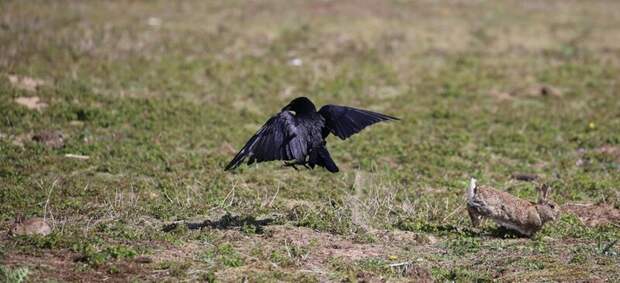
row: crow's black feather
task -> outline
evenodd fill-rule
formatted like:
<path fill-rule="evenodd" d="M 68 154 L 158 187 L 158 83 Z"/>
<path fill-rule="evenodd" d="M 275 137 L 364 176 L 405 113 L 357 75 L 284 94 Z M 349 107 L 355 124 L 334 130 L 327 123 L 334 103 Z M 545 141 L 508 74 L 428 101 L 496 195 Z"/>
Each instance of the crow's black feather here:
<path fill-rule="evenodd" d="M 327 131 L 323 133 L 324 138 L 330 132 L 344 140 L 366 128 L 366 127 L 378 122 L 390 120 L 398 120 L 398 118 L 391 116 L 375 112 L 345 106 L 331 105 L 324 105 L 318 112 L 325 118 Z"/>
<path fill-rule="evenodd" d="M 277 160 L 286 160 L 303 159 L 307 153 L 307 146 L 304 140 L 303 129 L 298 127 L 295 122 L 294 116 L 288 111 L 283 111 L 269 119 L 263 126 L 246 144 L 227 166 L 225 170 L 230 170 L 239 166 L 246 158 L 250 158 L 249 163 Z"/>
<path fill-rule="evenodd" d="M 313 168 L 317 165 L 325 168 L 332 173 L 339 171 L 325 146 L 325 139 L 330 132 L 342 139 L 345 139 L 371 125 L 378 122 L 390 120 L 397 120 L 397 118 L 379 113 L 344 106 L 330 105 L 325 105 L 317 112 L 313 103 L 305 97 L 298 97 L 283 108 L 281 112 L 269 119 L 262 127 L 245 145 L 226 167 L 225 170 L 231 170 L 237 167 L 247 160 L 247 164 L 258 162 L 277 160 L 294 161 L 288 165 L 304 165 Z"/>

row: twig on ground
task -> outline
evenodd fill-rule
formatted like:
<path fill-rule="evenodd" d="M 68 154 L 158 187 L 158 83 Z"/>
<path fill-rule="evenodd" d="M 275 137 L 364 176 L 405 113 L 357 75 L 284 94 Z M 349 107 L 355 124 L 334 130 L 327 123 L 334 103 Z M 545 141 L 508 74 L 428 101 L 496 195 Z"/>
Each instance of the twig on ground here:
<path fill-rule="evenodd" d="M 413 263 L 410 261 L 406 261 L 408 262 L 395 263 L 387 265 L 391 268 L 399 267 L 404 266 L 410 265 Z"/>
<path fill-rule="evenodd" d="M 78 159 L 82 160 L 86 160 L 90 158 L 89 156 L 73 154 L 65 154 L 65 157 L 70 158 Z"/>

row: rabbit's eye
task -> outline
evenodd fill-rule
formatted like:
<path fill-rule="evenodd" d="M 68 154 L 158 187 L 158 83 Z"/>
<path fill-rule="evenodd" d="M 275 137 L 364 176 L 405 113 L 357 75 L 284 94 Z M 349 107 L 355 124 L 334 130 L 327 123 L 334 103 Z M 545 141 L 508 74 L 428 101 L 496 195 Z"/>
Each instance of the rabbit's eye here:
<path fill-rule="evenodd" d="M 553 204 L 549 204 L 552 209 L 556 208 L 555 207 L 555 205 Z"/>

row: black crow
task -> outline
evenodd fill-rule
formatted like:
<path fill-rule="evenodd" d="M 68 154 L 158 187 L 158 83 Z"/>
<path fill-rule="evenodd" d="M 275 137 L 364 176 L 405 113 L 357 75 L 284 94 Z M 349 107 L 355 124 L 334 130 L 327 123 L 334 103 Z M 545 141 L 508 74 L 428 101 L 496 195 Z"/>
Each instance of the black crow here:
<path fill-rule="evenodd" d="M 276 160 L 293 161 L 284 165 L 289 166 L 302 165 L 307 168 L 313 168 L 317 165 L 325 168 L 334 174 L 339 171 L 326 148 L 325 138 L 331 133 L 344 140 L 368 126 L 378 122 L 398 119 L 394 117 L 374 112 L 344 106 L 332 105 L 325 105 L 317 112 L 314 104 L 307 97 L 299 97 L 293 100 L 278 113 L 270 118 L 262 127 L 246 144 L 224 169 L 229 170 L 236 168 L 248 158 L 247 164 L 249 165 L 255 162 L 271 161 Z"/>

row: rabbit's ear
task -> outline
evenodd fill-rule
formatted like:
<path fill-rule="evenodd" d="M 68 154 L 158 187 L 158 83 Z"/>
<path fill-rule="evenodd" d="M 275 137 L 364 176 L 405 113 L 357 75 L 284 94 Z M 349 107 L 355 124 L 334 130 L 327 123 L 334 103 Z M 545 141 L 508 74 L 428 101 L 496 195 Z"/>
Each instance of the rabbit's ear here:
<path fill-rule="evenodd" d="M 477 186 L 476 182 L 478 181 L 474 178 L 471 178 L 470 181 L 469 189 L 472 190 L 474 190 Z"/>
<path fill-rule="evenodd" d="M 547 202 L 548 198 L 549 188 L 547 184 L 542 184 L 539 188 L 539 198 L 538 202 L 542 204 L 543 203 Z"/>
<path fill-rule="evenodd" d="M 20 223 L 24 221 L 25 219 L 25 217 L 22 212 L 17 212 L 15 215 L 14 219 L 15 223 Z"/>
<path fill-rule="evenodd" d="M 467 191 L 467 197 L 469 201 L 473 201 L 473 200 L 475 196 L 476 187 L 477 187 L 476 183 L 476 179 L 472 178 L 471 177 L 469 187 Z"/>

